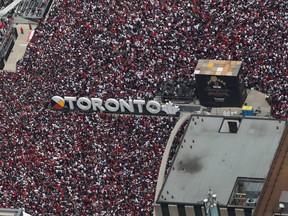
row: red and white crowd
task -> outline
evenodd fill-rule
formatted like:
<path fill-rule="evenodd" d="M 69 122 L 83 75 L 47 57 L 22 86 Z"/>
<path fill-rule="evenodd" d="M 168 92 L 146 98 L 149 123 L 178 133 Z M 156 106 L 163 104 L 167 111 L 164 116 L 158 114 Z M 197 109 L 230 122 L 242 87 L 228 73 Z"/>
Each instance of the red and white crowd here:
<path fill-rule="evenodd" d="M 164 148 L 176 120 L 163 117 L 140 117 L 90 113 L 54 112 L 46 107 L 52 96 L 80 96 L 123 99 L 132 98 L 153 99 L 157 92 L 157 85 L 164 80 L 179 78 L 193 80 L 193 71 L 199 59 L 220 59 L 243 60 L 246 86 L 268 93 L 274 117 L 286 119 L 288 106 L 287 41 L 288 2 L 283 0 L 240 1 L 222 0 L 177 0 L 173 1 L 141 0 L 130 1 L 106 0 L 93 1 L 81 0 L 56 0 L 51 8 L 47 21 L 39 23 L 22 61 L 18 62 L 16 73 L 0 72 L 0 79 L 0 183 L 0 207 L 24 208 L 28 213 L 35 215 L 151 215 L 152 213 L 158 170 Z"/>

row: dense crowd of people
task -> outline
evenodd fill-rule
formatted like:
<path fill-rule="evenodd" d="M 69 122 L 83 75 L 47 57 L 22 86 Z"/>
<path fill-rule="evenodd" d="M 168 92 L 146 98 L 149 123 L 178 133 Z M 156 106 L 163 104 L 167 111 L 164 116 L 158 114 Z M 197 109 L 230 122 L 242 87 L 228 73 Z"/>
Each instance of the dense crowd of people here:
<path fill-rule="evenodd" d="M 219 1 L 148 1 L 136 1 L 132 3 L 128 1 L 95 1 L 63 1 L 57 1 L 51 11 L 49 22 L 40 25 L 34 38 L 28 49 L 24 65 L 18 70 L 31 71 L 34 75 L 39 74 L 51 80 L 57 79 L 58 90 L 59 94 L 95 95 L 104 98 L 113 95 L 121 98 L 130 97 L 153 98 L 157 89 L 157 84 L 170 79 L 194 80 L 193 71 L 199 59 L 220 59 L 243 60 L 246 86 L 269 93 L 274 117 L 287 119 L 287 1 L 242 1 L 232 2 L 227 0 Z"/>
<path fill-rule="evenodd" d="M 0 175 L 1 187 L 0 185 L 1 207 L 9 208 L 23 208 L 32 215 L 121 215 L 148 215 L 152 213 L 158 170 L 165 146 L 176 119 L 166 117 L 128 116 L 115 115 L 100 113 L 86 113 L 59 112 L 43 109 L 35 109 L 32 104 L 23 105 L 20 101 L 34 102 L 34 96 L 26 93 L 20 95 L 27 87 L 27 83 L 20 74 L 2 72 L 0 77 L 1 82 L 1 104 L 0 123 L 1 127 L 0 148 L 1 153 L 0 164 L 1 168 Z M 33 83 L 40 88 L 41 84 Z"/>
<path fill-rule="evenodd" d="M 242 60 L 246 85 L 267 93 L 273 109 L 273 117 L 287 119 L 288 82 L 287 67 L 287 19 L 288 3 L 282 0 L 244 1 L 185 0 L 165 1 L 152 0 L 134 1 L 102 0 L 98 1 L 76 0 L 56 0 L 51 9 L 47 21 L 39 23 L 29 44 L 24 58 L 18 63 L 16 73 L 1 72 L 0 77 L 1 92 L 0 97 L 0 167 L 0 207 L 23 207 L 29 213 L 36 215 L 52 214 L 57 215 L 152 215 L 155 187 L 159 166 L 164 148 L 176 120 L 164 117 L 151 117 L 117 116 L 101 113 L 84 113 L 56 112 L 45 108 L 44 104 L 50 101 L 52 96 L 80 96 L 123 99 L 134 98 L 153 99 L 157 92 L 157 84 L 171 79 L 194 80 L 193 71 L 199 59 L 219 59 Z"/>

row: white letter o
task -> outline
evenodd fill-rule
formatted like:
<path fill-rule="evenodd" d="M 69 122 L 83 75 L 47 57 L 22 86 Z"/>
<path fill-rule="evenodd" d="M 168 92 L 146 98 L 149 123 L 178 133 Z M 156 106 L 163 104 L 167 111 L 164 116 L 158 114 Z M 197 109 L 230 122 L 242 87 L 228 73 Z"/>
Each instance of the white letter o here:
<path fill-rule="evenodd" d="M 77 101 L 77 105 L 79 109 L 80 108 L 82 110 L 86 111 L 91 109 L 91 103 L 90 99 L 84 97 L 80 97 Z M 87 104 L 88 105 L 84 105 L 83 102 Z"/>
<path fill-rule="evenodd" d="M 115 112 L 119 110 L 119 102 L 115 99 L 110 98 L 106 100 L 105 104 L 105 108 L 111 112 Z M 111 106 L 111 104 L 114 104 L 114 106 Z"/>
<path fill-rule="evenodd" d="M 154 114 L 156 114 L 160 112 L 161 111 L 161 107 L 159 103 L 160 102 L 155 101 L 151 100 L 153 101 L 148 101 L 146 105 L 146 110 L 151 113 Z"/>

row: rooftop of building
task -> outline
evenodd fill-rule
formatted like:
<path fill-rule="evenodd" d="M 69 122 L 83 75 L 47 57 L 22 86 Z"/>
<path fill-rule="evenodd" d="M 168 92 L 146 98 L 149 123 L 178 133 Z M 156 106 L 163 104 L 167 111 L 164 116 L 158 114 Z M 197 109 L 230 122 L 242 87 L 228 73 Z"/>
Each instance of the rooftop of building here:
<path fill-rule="evenodd" d="M 230 76 L 237 76 L 241 66 L 242 62 L 242 61 L 219 60 L 208 60 L 200 59 L 195 69 L 195 74 L 206 75 L 211 75 Z"/>
<path fill-rule="evenodd" d="M 259 196 L 258 204 L 254 212 L 254 216 L 263 216 L 280 215 L 285 216 L 283 215 L 288 215 L 288 180 L 287 182 L 288 176 L 288 125 L 284 132 L 276 154 L 275 155 L 274 160 L 272 164 L 260 197 Z"/>
<path fill-rule="evenodd" d="M 191 204 L 202 203 L 210 189 L 217 195 L 217 199 L 220 204 L 227 205 L 235 188 L 238 177 L 254 179 L 265 179 L 268 173 L 275 154 L 282 136 L 285 126 L 285 121 L 281 121 L 268 118 L 249 118 L 214 116 L 191 116 L 190 121 L 180 145 L 175 156 L 170 170 L 159 194 L 157 203 L 180 203 Z M 230 123 L 232 126 L 232 134 L 231 132 Z"/>

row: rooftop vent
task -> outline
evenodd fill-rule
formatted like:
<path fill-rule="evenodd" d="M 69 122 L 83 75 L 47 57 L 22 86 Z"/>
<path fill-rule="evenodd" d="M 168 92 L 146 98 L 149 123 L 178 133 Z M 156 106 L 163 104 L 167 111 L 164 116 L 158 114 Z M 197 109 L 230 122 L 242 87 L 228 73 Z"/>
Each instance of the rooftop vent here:
<path fill-rule="evenodd" d="M 237 133 L 240 125 L 241 119 L 229 119 L 231 118 L 227 119 L 225 118 L 222 123 L 219 131 L 221 133 Z"/>
<path fill-rule="evenodd" d="M 257 200 L 257 198 L 248 198 L 246 201 L 246 205 L 249 206 L 256 206 Z"/>

